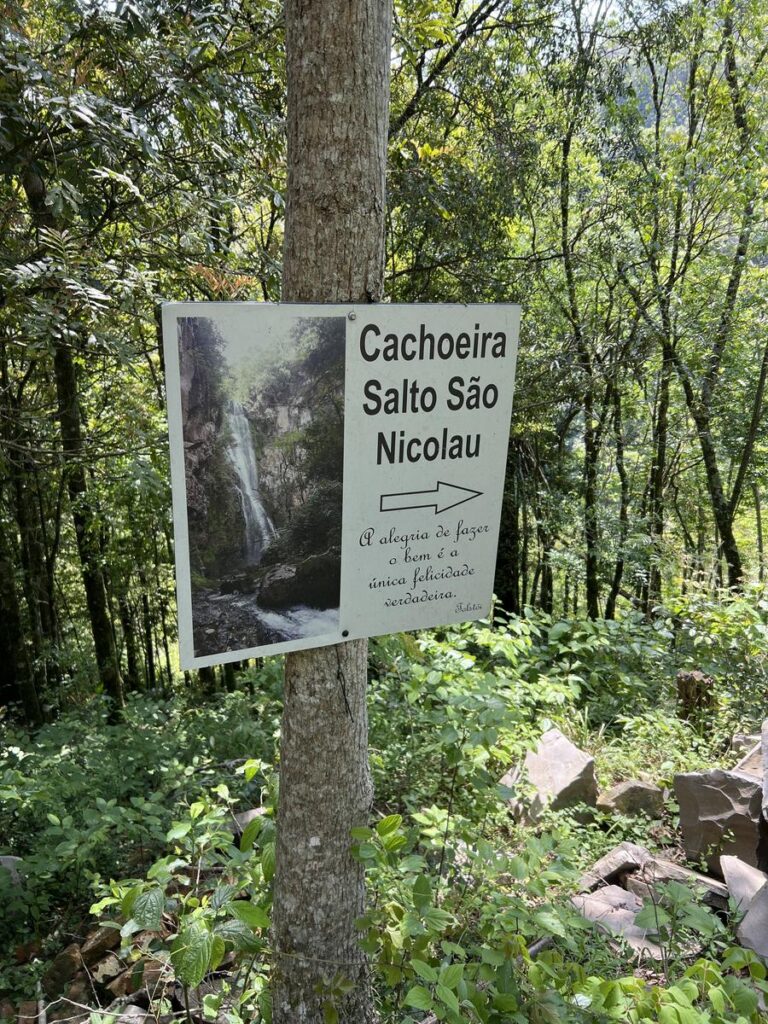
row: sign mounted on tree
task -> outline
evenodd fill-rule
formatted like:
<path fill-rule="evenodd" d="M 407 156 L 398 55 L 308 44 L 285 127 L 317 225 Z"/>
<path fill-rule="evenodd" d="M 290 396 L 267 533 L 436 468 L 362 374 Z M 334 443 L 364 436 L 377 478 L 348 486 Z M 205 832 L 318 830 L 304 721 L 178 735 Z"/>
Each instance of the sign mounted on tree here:
<path fill-rule="evenodd" d="M 174 510 L 181 665 L 187 668 L 337 643 L 345 640 L 483 617 L 490 609 L 503 489 L 519 327 L 519 307 L 512 305 L 324 305 L 237 303 L 173 303 L 163 309 Z"/>

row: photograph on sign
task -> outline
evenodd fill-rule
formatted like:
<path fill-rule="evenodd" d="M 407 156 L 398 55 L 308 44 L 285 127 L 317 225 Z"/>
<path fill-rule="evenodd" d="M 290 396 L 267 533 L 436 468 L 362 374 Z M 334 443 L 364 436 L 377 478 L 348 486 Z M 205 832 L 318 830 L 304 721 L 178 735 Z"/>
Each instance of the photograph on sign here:
<path fill-rule="evenodd" d="M 234 302 L 166 304 L 163 313 L 174 512 L 181 666 L 193 667 L 485 617 L 491 607 L 517 354 L 519 307 L 512 305 L 278 305 Z"/>
<path fill-rule="evenodd" d="M 297 317 L 259 333 L 252 319 L 200 315 L 177 317 L 176 324 L 181 423 L 192 642 L 194 659 L 337 633 L 339 617 L 343 454 L 345 320 L 338 317 Z"/>

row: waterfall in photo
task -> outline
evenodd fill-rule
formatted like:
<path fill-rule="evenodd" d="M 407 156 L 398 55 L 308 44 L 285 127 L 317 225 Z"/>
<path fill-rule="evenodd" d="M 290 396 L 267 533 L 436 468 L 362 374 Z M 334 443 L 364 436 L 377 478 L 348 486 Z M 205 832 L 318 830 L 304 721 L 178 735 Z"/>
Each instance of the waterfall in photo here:
<path fill-rule="evenodd" d="M 237 477 L 237 488 L 245 529 L 245 552 L 247 564 L 257 565 L 263 552 L 275 535 L 275 528 L 261 501 L 259 490 L 258 468 L 252 441 L 250 425 L 242 404 L 233 401 L 229 403 L 227 410 L 228 426 L 232 436 L 227 455 Z"/>

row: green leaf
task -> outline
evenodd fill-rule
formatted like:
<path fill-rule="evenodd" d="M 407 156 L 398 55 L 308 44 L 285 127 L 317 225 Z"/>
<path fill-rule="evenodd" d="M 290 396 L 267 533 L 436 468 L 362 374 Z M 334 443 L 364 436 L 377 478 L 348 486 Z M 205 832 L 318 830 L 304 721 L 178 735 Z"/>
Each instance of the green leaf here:
<path fill-rule="evenodd" d="M 418 910 L 423 911 L 430 905 L 432 896 L 432 890 L 429 878 L 425 875 L 421 875 L 414 880 L 413 891 L 413 900 L 414 904 Z"/>
<path fill-rule="evenodd" d="M 165 895 L 163 889 L 157 885 L 139 893 L 133 905 L 132 916 L 141 927 L 148 931 L 159 931 L 162 925 L 162 917 L 165 904 Z"/>
<path fill-rule="evenodd" d="M 538 910 L 533 916 L 535 922 L 545 931 L 549 934 L 564 938 L 566 937 L 566 931 L 561 920 L 556 913 L 551 910 Z"/>
<path fill-rule="evenodd" d="M 225 883 L 218 886 L 214 891 L 211 898 L 211 906 L 215 909 L 221 909 L 227 905 L 242 887 L 231 883 Z"/>
<path fill-rule="evenodd" d="M 428 983 L 435 983 L 438 978 L 438 973 L 435 968 L 421 960 L 413 959 L 410 965 L 416 974 Z"/>
<path fill-rule="evenodd" d="M 436 989 L 436 996 L 451 1010 L 458 1015 L 459 1012 L 459 1003 L 455 993 L 445 986 L 441 984 L 437 984 Z"/>
<path fill-rule="evenodd" d="M 376 824 L 376 831 L 380 837 L 396 831 L 402 824 L 402 816 L 398 814 L 393 814 L 385 817 Z"/>
<path fill-rule="evenodd" d="M 266 911 L 248 901 L 240 900 L 232 902 L 228 908 L 234 916 L 245 923 L 253 929 L 265 929 L 269 927 L 270 921 Z"/>
<path fill-rule="evenodd" d="M 248 823 L 241 836 L 240 847 L 241 852 L 247 852 L 252 849 L 255 841 L 262 829 L 264 822 L 263 817 L 259 816 L 254 818 Z"/>
<path fill-rule="evenodd" d="M 461 981 L 463 976 L 463 964 L 455 963 L 444 968 L 440 973 L 440 983 L 450 989 L 455 989 Z"/>
<path fill-rule="evenodd" d="M 184 927 L 171 946 L 171 960 L 178 979 L 184 984 L 191 987 L 199 985 L 208 970 L 213 951 L 213 936 L 204 923 L 196 919 Z"/>
<path fill-rule="evenodd" d="M 417 985 L 411 988 L 405 997 L 405 1004 L 421 1010 L 430 1010 L 432 1006 L 432 998 L 430 992 L 422 986 Z"/>
<path fill-rule="evenodd" d="M 423 914 L 423 919 L 426 925 L 434 931 L 441 932 L 455 921 L 453 917 L 450 913 L 437 908 L 431 907 Z"/>
<path fill-rule="evenodd" d="M 215 934 L 225 941 L 231 943 L 236 950 L 251 953 L 256 953 L 261 949 L 262 944 L 249 926 L 242 921 L 234 918 L 218 923 L 215 928 Z"/>
<path fill-rule="evenodd" d="M 166 840 L 169 842 L 185 837 L 190 831 L 192 827 L 191 821 L 185 821 L 173 825 L 166 835 Z"/>
<path fill-rule="evenodd" d="M 121 911 L 124 917 L 128 919 L 132 917 L 132 909 L 142 889 L 141 885 L 137 885 L 128 890 L 123 897 L 121 903 Z"/>
<path fill-rule="evenodd" d="M 385 850 L 389 852 L 393 852 L 403 847 L 407 842 L 407 837 L 398 832 L 393 832 L 381 837 L 381 843 Z"/>
<path fill-rule="evenodd" d="M 275 843 L 269 843 L 264 846 L 262 853 L 261 864 L 265 881 L 268 882 L 273 878 L 275 871 Z"/>
<path fill-rule="evenodd" d="M 226 948 L 224 939 L 219 934 L 214 934 L 212 938 L 212 947 L 210 961 L 210 970 L 215 971 L 221 964 L 225 956 Z"/>
<path fill-rule="evenodd" d="M 207 993 L 203 999 L 203 1014 L 206 1019 L 215 1021 L 217 1019 L 221 1005 L 223 1001 L 223 994 Z"/>
<path fill-rule="evenodd" d="M 670 923 L 671 919 L 668 913 L 661 907 L 652 903 L 648 903 L 639 911 L 635 918 L 635 924 L 639 927 L 654 933 Z"/>
<path fill-rule="evenodd" d="M 548 631 L 547 640 L 548 643 L 552 643 L 556 642 L 568 633 L 571 628 L 571 624 L 568 622 L 561 621 L 552 626 Z"/>

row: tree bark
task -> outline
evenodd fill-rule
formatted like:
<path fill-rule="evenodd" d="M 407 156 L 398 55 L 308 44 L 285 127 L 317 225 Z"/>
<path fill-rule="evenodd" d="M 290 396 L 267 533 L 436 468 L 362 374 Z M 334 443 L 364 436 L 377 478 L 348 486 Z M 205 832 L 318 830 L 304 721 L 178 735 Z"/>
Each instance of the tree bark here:
<path fill-rule="evenodd" d="M 273 992 L 273 1024 L 321 1024 L 330 1010 L 345 1024 L 364 1024 L 375 1019 L 367 963 L 359 945 L 355 922 L 365 907 L 364 869 L 351 855 L 351 828 L 367 823 L 372 797 L 367 755 L 367 641 L 354 642 L 287 656 L 280 756 L 280 789 L 274 905 L 275 974 Z M 385 192 L 392 6 L 377 0 L 287 0 L 286 11 L 288 106 L 288 179 L 282 299 L 289 301 L 334 302 L 373 302 L 381 299 L 384 264 Z"/>
<path fill-rule="evenodd" d="M 630 485 L 624 458 L 624 443 L 621 392 L 617 378 L 613 390 L 613 424 L 615 444 L 615 463 L 620 482 L 619 534 L 617 542 L 617 552 L 613 578 L 605 609 L 605 619 L 613 619 L 624 573 L 625 547 L 629 529 L 629 511 Z"/>
<path fill-rule="evenodd" d="M 80 422 L 81 414 L 75 365 L 71 350 L 62 342 L 57 340 L 54 356 L 54 374 L 57 394 L 63 454 L 65 458 L 67 485 L 81 566 L 81 572 L 99 672 L 105 691 L 111 702 L 111 718 L 118 718 L 124 705 L 123 687 L 101 562 L 96 522 L 87 488 L 85 468 L 82 461 L 83 445 Z"/>
<path fill-rule="evenodd" d="M 22 704 L 27 722 L 32 728 L 43 723 L 43 714 L 35 682 L 32 666 L 24 639 L 24 634 L 15 581 L 14 561 L 2 514 L 0 509 L 0 659 L 0 694 L 4 700 L 18 699 Z"/>
<path fill-rule="evenodd" d="M 89 490 L 83 458 L 84 448 L 81 426 L 81 408 L 76 364 L 69 342 L 56 335 L 53 340 L 53 371 L 56 389 L 64 469 L 74 526 L 83 582 L 100 678 L 111 703 L 111 718 L 119 717 L 124 706 L 123 685 L 109 610 L 99 542 L 97 517 Z M 22 176 L 22 184 L 37 228 L 57 229 L 55 218 L 46 203 L 47 189 L 44 181 L 36 171 L 29 167 Z"/>

